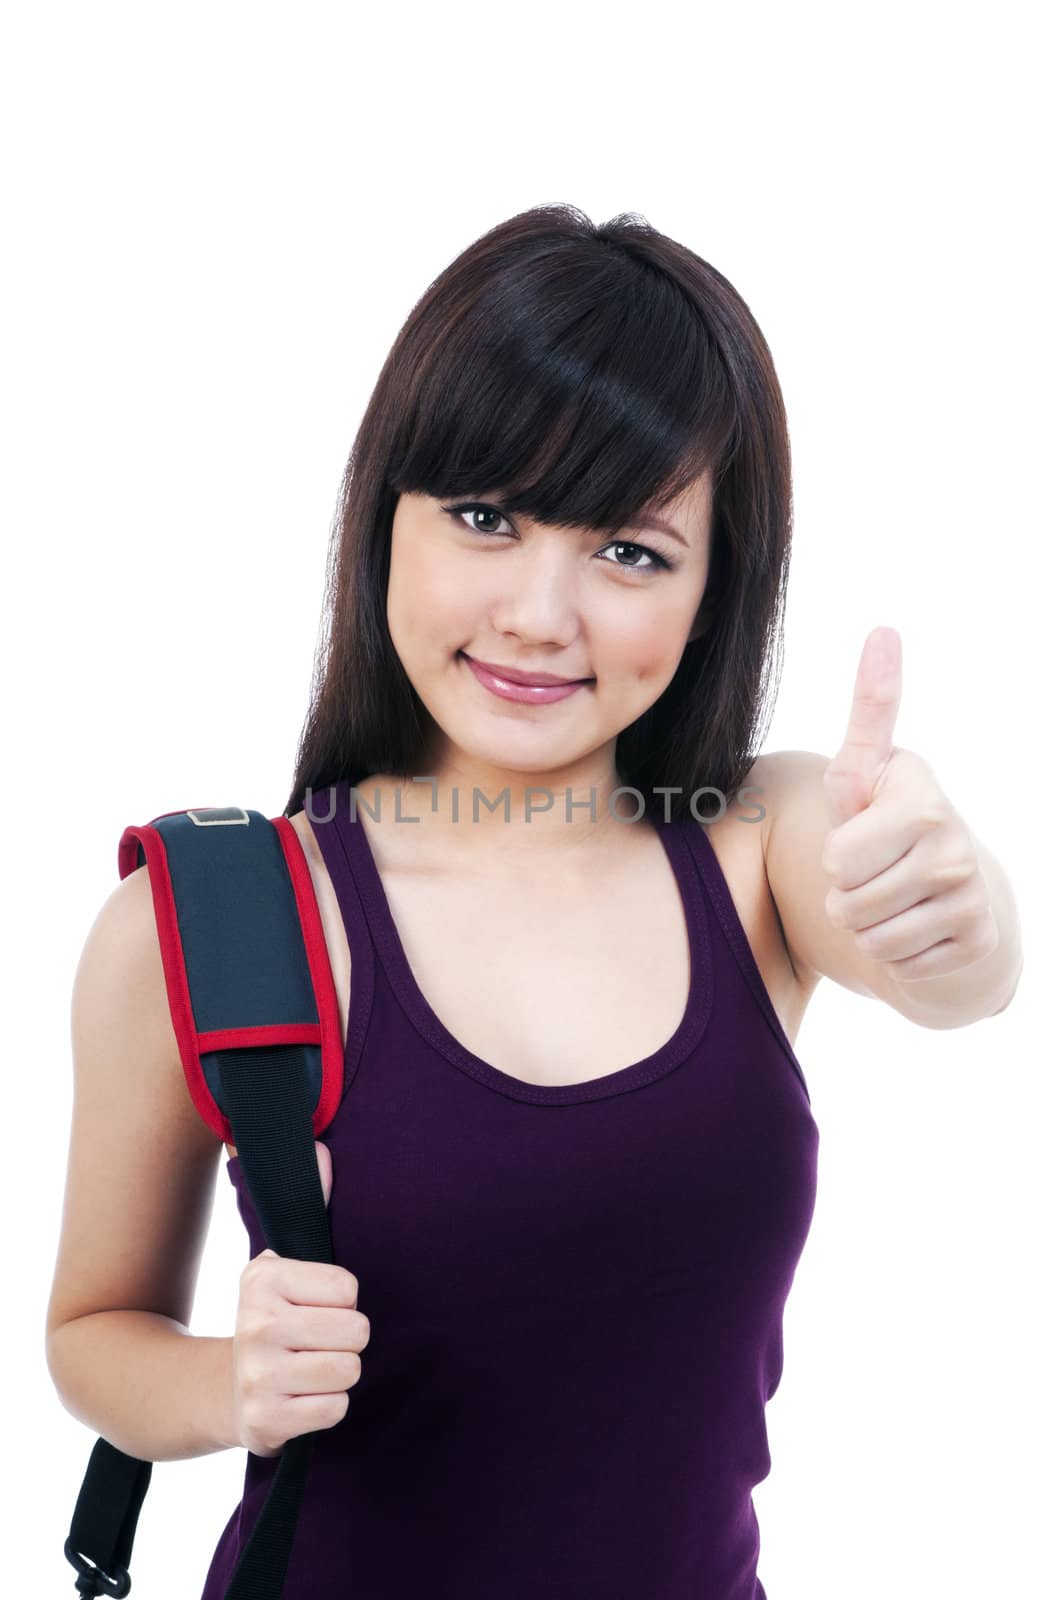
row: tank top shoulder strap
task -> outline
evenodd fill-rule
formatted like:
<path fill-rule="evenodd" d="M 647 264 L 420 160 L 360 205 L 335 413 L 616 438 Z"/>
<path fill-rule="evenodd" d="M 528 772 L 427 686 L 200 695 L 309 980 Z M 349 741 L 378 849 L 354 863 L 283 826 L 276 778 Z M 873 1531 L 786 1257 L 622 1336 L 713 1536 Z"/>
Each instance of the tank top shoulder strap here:
<path fill-rule="evenodd" d="M 676 822 L 685 844 L 715 925 L 724 941 L 716 940 L 718 948 L 729 952 L 753 999 L 778 1041 L 808 1096 L 808 1086 L 802 1069 L 770 996 L 754 955 L 711 838 L 711 826 L 704 826 L 695 816 L 685 813 Z"/>
<path fill-rule="evenodd" d="M 350 857 L 349 830 L 344 826 L 349 803 L 349 782 L 344 781 L 311 791 L 305 810 L 326 866 L 337 900 L 348 942 L 351 966 L 349 1005 L 344 1061 L 344 1095 L 354 1077 L 368 1030 L 374 995 L 375 977 L 375 958 L 361 881 Z"/>

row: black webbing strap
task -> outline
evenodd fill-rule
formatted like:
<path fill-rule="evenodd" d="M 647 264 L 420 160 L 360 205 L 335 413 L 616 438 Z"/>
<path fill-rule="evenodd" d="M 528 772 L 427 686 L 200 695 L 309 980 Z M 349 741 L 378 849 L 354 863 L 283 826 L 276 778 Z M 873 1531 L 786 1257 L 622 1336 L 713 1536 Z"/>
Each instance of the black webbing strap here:
<path fill-rule="evenodd" d="M 140 1509 L 151 1478 L 152 1464 L 129 1456 L 101 1437 L 94 1445 L 76 1504 L 64 1553 L 79 1572 L 75 1586 L 81 1596 L 128 1595 L 131 1582 L 128 1569 Z"/>
<path fill-rule="evenodd" d="M 224 1100 L 247 1185 L 268 1247 L 283 1257 L 329 1263 L 333 1260 L 330 1230 L 318 1168 L 306 1076 L 299 1058 L 306 1046 L 272 1046 L 218 1052 Z M 305 1482 L 318 1431 L 291 1438 L 282 1449 L 266 1501 L 243 1550 L 226 1594 L 226 1600 L 280 1600 L 292 1547 Z"/>

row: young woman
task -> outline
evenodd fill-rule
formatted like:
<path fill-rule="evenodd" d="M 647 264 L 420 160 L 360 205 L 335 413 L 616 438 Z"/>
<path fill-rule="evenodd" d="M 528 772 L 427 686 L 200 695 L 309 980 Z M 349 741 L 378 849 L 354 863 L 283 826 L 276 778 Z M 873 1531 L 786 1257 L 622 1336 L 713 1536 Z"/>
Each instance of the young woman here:
<path fill-rule="evenodd" d="M 169 1021 L 146 872 L 123 880 L 90 933 L 74 993 L 76 1100 L 64 1232 L 49 1319 L 51 1368 L 67 1404 L 129 1453 L 160 1461 L 236 1445 L 248 1451 L 244 1494 L 221 1535 L 202 1600 L 221 1600 L 261 1508 L 285 1439 L 321 1428 L 283 1591 L 294 1600 L 349 1593 L 363 1600 L 763 1600 L 752 1489 L 770 1470 L 764 1411 L 781 1378 L 783 1308 L 814 1212 L 818 1131 L 793 1042 L 822 975 L 929 1026 L 956 1026 L 1004 1008 L 1019 976 L 1018 925 L 1007 881 L 914 754 L 891 745 L 900 687 L 897 635 L 875 629 L 861 659 L 849 728 L 837 756 L 755 750 L 771 711 L 790 547 L 791 478 L 784 408 L 768 348 L 745 302 L 715 269 L 635 217 L 596 227 L 572 207 L 543 207 L 513 218 L 474 243 L 426 290 L 389 354 L 349 459 L 330 568 L 328 628 L 288 805 L 316 888 L 343 1016 L 344 1098 L 318 1149 L 336 1265 L 288 1262 L 267 1251 L 232 1145 L 227 1166 L 251 1241 L 232 1339 L 195 1339 L 186 1333 L 219 1148 L 190 1103 Z M 94 1156 L 104 1142 L 124 1152 L 103 1174 Z"/>

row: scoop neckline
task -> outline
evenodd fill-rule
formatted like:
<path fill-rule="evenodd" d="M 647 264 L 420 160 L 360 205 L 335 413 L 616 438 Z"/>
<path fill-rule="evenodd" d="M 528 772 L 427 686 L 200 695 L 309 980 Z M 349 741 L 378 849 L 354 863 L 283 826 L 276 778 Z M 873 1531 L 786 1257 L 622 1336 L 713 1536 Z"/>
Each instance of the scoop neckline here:
<path fill-rule="evenodd" d="M 612 1097 L 642 1087 L 667 1075 L 689 1056 L 704 1034 L 712 1008 L 714 976 L 710 935 L 692 847 L 685 830 L 687 826 L 699 826 L 694 819 L 683 816 L 666 821 L 651 812 L 649 817 L 663 846 L 678 887 L 685 916 L 689 958 L 689 983 L 685 1010 L 673 1034 L 649 1055 L 597 1078 L 560 1085 L 540 1085 L 512 1076 L 467 1048 L 442 1022 L 419 986 L 403 946 L 359 807 L 352 816 L 349 779 L 337 784 L 333 816 L 317 826 L 331 826 L 336 830 L 374 942 L 392 989 L 409 1020 L 425 1040 L 448 1061 L 485 1086 L 511 1098 L 531 1103 L 559 1106 Z"/>

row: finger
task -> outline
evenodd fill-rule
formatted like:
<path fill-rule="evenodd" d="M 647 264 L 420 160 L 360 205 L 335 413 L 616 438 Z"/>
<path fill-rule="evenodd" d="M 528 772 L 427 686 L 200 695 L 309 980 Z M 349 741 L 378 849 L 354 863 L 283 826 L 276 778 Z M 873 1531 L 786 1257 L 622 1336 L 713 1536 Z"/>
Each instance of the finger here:
<path fill-rule="evenodd" d="M 834 886 L 843 891 L 850 891 L 869 883 L 908 859 L 925 830 L 921 820 L 908 809 L 891 805 L 886 791 L 872 811 L 866 809 L 853 816 L 841 831 L 833 830 L 826 840 L 821 860 L 822 868 Z"/>
<path fill-rule="evenodd" d="M 891 756 L 901 693 L 901 643 L 899 634 L 893 628 L 881 627 L 872 630 L 865 642 L 858 669 L 844 742 L 823 775 L 832 826 L 837 827 L 870 804 L 875 784 Z"/>

